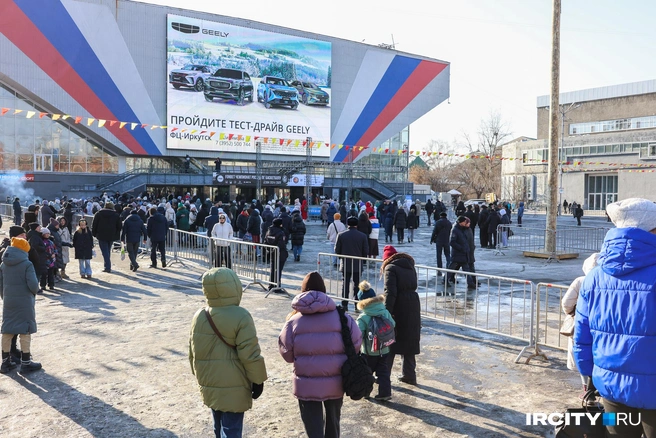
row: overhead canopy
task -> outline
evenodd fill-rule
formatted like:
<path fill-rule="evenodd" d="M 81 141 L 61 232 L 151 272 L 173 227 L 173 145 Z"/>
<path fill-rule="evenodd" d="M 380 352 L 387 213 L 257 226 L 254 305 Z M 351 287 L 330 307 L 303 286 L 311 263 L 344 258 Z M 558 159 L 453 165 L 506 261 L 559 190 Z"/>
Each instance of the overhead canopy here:
<path fill-rule="evenodd" d="M 454 189 L 451 190 L 446 193 L 453 195 L 461 195 L 462 193 Z"/>

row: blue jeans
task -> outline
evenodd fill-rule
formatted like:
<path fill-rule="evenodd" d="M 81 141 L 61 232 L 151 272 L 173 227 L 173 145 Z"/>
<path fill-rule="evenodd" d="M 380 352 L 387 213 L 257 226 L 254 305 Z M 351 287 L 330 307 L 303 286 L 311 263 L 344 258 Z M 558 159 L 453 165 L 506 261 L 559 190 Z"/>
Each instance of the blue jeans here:
<path fill-rule="evenodd" d="M 113 243 L 112 241 L 97 240 L 98 242 L 104 262 L 104 270 L 111 270 L 111 250 Z"/>
<path fill-rule="evenodd" d="M 79 271 L 80 275 L 92 275 L 91 267 L 90 262 L 92 260 L 86 259 L 78 259 L 79 265 Z"/>
<path fill-rule="evenodd" d="M 244 413 L 235 413 L 212 410 L 214 425 L 215 436 L 218 438 L 241 438 L 242 436 Z"/>
<path fill-rule="evenodd" d="M 301 256 L 302 250 L 302 245 L 292 245 L 292 249 L 293 253 L 295 259 Z"/>

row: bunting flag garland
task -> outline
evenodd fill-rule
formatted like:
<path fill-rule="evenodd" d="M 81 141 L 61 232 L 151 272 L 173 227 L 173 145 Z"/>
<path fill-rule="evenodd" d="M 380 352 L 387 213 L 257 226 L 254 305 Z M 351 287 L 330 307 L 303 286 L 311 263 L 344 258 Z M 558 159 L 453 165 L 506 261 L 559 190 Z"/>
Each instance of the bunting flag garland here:
<path fill-rule="evenodd" d="M 213 138 L 218 134 L 219 140 L 237 140 L 249 143 L 253 140 L 276 146 L 317 148 L 326 147 L 332 149 L 343 149 L 347 151 L 360 151 L 369 150 L 373 153 L 380 154 L 395 154 L 399 156 L 406 153 L 410 156 L 438 157 L 439 156 L 461 158 L 466 160 L 473 159 L 481 159 L 505 161 L 518 161 L 536 163 L 548 163 L 548 160 L 536 159 L 525 159 L 518 157 L 501 157 L 485 155 L 449 153 L 438 151 L 415 150 L 386 148 L 382 146 L 349 145 L 319 141 L 308 141 L 297 139 L 291 139 L 264 137 L 213 131 L 201 131 L 200 134 Z M 92 127 L 95 121 L 98 128 L 114 128 L 118 125 L 118 129 L 124 129 L 127 124 L 129 130 L 144 129 L 168 129 L 165 125 L 98 119 L 91 117 L 76 116 L 5 107 L 0 107 L 0 116 L 11 115 L 24 115 L 26 119 L 31 119 L 38 114 L 39 120 L 48 117 L 55 121 L 65 121 L 70 118 L 72 123 L 77 124 L 85 122 L 87 126 Z M 563 171 L 568 172 L 595 170 L 605 170 L 600 168 L 590 169 L 582 166 L 606 166 L 611 170 L 618 170 L 630 172 L 656 172 L 656 164 L 604 162 L 598 161 L 562 161 Z M 188 131 L 192 134 L 200 131 L 196 129 L 172 127 L 171 133 L 175 132 L 184 133 Z"/>

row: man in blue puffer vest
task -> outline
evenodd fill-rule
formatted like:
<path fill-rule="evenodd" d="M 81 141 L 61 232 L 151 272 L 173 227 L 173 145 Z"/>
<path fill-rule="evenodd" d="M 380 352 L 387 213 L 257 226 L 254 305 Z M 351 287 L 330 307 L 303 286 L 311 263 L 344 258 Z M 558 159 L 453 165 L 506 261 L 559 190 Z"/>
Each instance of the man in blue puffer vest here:
<path fill-rule="evenodd" d="M 640 438 L 644 432 L 646 437 L 656 437 L 656 203 L 645 199 L 631 198 L 607 205 L 607 214 L 616 226 L 607 233 L 599 256 L 598 265 L 585 278 L 577 301 L 573 353 L 581 374 L 592 377 L 591 386 L 596 387 L 604 400 L 605 411 L 630 414 L 634 424 L 640 413 L 641 423 L 633 427 L 629 423 L 607 426 L 607 437 Z"/>

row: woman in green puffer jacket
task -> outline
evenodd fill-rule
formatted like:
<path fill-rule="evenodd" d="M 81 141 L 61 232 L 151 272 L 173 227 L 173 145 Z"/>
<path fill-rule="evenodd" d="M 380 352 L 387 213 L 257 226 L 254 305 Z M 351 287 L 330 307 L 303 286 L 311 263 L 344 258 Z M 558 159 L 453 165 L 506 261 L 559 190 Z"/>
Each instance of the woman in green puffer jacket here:
<path fill-rule="evenodd" d="M 215 268 L 206 272 L 202 278 L 202 287 L 208 306 L 196 312 L 192 320 L 189 344 L 189 357 L 192 373 L 196 376 L 204 404 L 212 410 L 216 436 L 241 437 L 244 412 L 252 407 L 252 400 L 262 395 L 263 383 L 267 378 L 264 359 L 261 354 L 254 323 L 250 313 L 239 305 L 243 292 L 241 282 L 233 271 L 227 268 Z M 205 312 L 206 308 L 223 340 L 214 332 Z"/>

